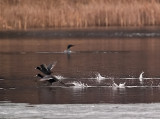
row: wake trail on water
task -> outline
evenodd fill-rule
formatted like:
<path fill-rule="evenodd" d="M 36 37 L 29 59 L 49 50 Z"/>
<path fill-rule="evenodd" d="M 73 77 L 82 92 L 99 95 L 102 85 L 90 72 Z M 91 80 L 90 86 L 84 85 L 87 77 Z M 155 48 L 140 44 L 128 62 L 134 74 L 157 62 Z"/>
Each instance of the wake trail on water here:
<path fill-rule="evenodd" d="M 78 88 L 93 87 L 105 87 L 122 88 L 133 88 L 140 87 L 144 88 L 151 87 L 160 87 L 160 83 L 158 81 L 155 83 L 152 82 L 160 79 L 160 78 L 157 77 L 153 78 L 144 78 L 142 74 L 142 72 L 139 77 L 135 78 L 135 77 L 118 78 L 120 77 L 108 77 L 108 76 L 106 77 L 97 72 L 96 74 L 95 72 L 95 77 L 86 78 L 82 77 L 84 78 L 74 78 L 64 77 L 60 75 L 54 75 L 58 80 L 66 82 L 65 83 L 67 88 L 68 87 Z M 61 86 L 51 85 L 51 87 L 63 87 L 65 86 Z M 147 82 L 145 81 L 149 80 L 149 82 Z"/>
<path fill-rule="evenodd" d="M 127 53 L 130 51 L 73 51 L 69 53 L 69 54 L 73 54 L 78 53 L 76 54 L 81 53 L 97 53 L 95 54 L 100 53 L 105 53 L 103 54 L 108 53 Z M 44 51 L 39 51 L 34 53 L 39 54 L 68 54 L 68 53 L 62 51 L 58 52 Z"/>

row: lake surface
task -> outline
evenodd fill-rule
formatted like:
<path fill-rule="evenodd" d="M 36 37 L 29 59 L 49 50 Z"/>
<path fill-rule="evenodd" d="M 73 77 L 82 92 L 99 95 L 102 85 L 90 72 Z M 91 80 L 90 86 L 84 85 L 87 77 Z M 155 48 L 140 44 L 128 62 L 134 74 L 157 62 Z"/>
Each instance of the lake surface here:
<path fill-rule="evenodd" d="M 41 31 L 23 32 L 1 32 L 0 37 L 0 92 L 1 110 L 3 113 L 7 112 L 7 107 L 3 112 L 1 109 L 6 106 L 11 107 L 15 104 L 19 110 L 19 103 L 23 103 L 36 104 L 55 104 L 77 104 L 81 104 L 79 110 L 83 109 L 83 104 L 92 104 L 85 107 L 86 110 L 89 107 L 93 108 L 94 104 L 102 104 L 100 105 L 95 105 L 99 108 L 106 109 L 105 105 L 110 106 L 112 111 L 114 107 L 111 103 L 121 107 L 123 104 L 127 104 L 125 110 L 130 109 L 130 104 L 136 103 L 157 103 L 154 105 L 159 105 L 160 99 L 160 71 L 159 73 L 160 65 L 160 36 L 160 30 L 149 30 L 130 30 L 128 33 L 127 30 L 106 30 L 76 31 L 54 31 L 50 30 L 45 32 Z M 75 83 L 75 86 L 66 87 L 57 82 L 52 85 L 49 85 L 44 82 L 40 82 L 38 78 L 34 76 L 40 72 L 34 68 L 42 64 L 49 64 L 54 62 L 57 62 L 53 70 L 53 74 L 60 77 L 63 82 L 67 84 Z M 74 51 L 70 54 L 63 53 L 68 44 L 73 44 L 76 45 L 70 49 Z M 114 88 L 112 85 L 114 81 L 117 84 L 122 83 L 126 83 L 124 88 Z M 139 81 L 139 77 L 142 71 L 144 72 L 143 84 Z M 66 105 L 62 105 L 63 111 L 68 109 Z M 105 78 L 97 78 L 98 73 Z M 5 118 L 10 118 L 4 116 L 5 114 L 0 113 Z M 82 115 L 81 111 L 77 114 L 78 115 Z M 48 110 L 55 108 L 51 106 Z M 141 104 L 140 110 L 144 107 Z M 16 114 L 12 112 L 10 116 Z M 35 110 L 34 106 L 31 110 Z M 19 119 L 22 115 L 19 117 L 14 117 Z M 143 114 L 138 117 L 143 117 Z M 150 112 L 148 109 L 146 113 Z M 101 115 L 101 112 L 97 113 Z M 25 105 L 22 110 L 26 107 Z"/>

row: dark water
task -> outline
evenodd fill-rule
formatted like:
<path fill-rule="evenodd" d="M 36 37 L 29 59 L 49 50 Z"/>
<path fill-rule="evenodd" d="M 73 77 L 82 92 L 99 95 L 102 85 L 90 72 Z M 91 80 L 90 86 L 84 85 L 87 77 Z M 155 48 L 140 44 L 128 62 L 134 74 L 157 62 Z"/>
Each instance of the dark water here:
<path fill-rule="evenodd" d="M 153 32 L 143 32 L 143 34 L 139 33 L 139 36 L 144 35 L 140 37 L 132 35 L 138 32 L 129 32 L 130 37 L 112 37 L 105 36 L 98 38 L 86 37 L 82 38 L 67 37 L 55 38 L 45 37 L 45 33 L 41 34 L 42 38 L 34 37 L 32 33 L 31 37 L 19 38 L 8 38 L 3 36 L 0 40 L 0 101 L 10 101 L 16 103 L 24 103 L 41 104 L 45 103 L 60 104 L 67 104 L 102 103 L 145 103 L 160 102 L 160 95 L 159 97 L 160 89 L 159 85 L 160 83 L 160 75 L 159 71 L 160 67 L 160 47 L 159 32 L 151 31 Z M 39 71 L 34 69 L 37 66 L 44 63 L 49 64 L 56 61 L 57 63 L 54 69 L 53 68 L 54 75 L 58 75 L 63 77 L 62 81 L 65 83 L 72 83 L 75 81 L 89 86 L 87 87 L 65 87 L 57 83 L 49 86 L 45 83 L 37 81 L 39 80 L 35 76 Z M 63 52 L 68 44 L 76 44 L 71 50 L 75 52 L 68 55 Z M 121 89 L 121 88 L 114 89 L 112 87 L 113 79 L 116 84 L 126 82 L 126 87 Z M 138 77 L 143 70 L 145 78 L 143 84 L 141 84 Z M 102 80 L 96 80 L 96 74 L 100 73 L 106 79 Z M 154 33 L 156 34 L 154 38 Z"/>

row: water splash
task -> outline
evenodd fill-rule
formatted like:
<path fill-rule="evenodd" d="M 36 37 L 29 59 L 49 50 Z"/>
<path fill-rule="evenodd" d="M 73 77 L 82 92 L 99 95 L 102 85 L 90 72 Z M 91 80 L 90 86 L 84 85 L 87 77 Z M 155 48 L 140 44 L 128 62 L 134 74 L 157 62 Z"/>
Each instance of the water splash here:
<path fill-rule="evenodd" d="M 118 84 L 120 85 L 117 84 L 113 81 L 112 87 L 115 88 L 125 88 L 126 86 L 125 87 L 126 82 L 122 83 Z"/>
<path fill-rule="evenodd" d="M 81 88 L 80 87 L 82 88 L 85 87 L 88 87 L 88 85 L 79 81 L 80 82 L 76 81 L 74 81 L 72 83 L 74 86 L 75 87 Z"/>
<path fill-rule="evenodd" d="M 140 84 L 143 84 L 143 76 L 144 72 L 142 71 L 139 77 Z"/>
<path fill-rule="evenodd" d="M 102 74 L 98 73 L 96 75 L 96 79 L 99 83 L 100 82 L 106 78 L 100 75 Z"/>
<path fill-rule="evenodd" d="M 59 75 L 55 75 L 56 78 L 60 80 L 65 79 L 63 76 Z"/>

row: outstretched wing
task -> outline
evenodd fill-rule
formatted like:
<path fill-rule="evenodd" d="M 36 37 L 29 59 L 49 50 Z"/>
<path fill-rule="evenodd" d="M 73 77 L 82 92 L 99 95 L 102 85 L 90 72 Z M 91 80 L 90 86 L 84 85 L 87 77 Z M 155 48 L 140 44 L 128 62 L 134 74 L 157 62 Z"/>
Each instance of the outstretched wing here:
<path fill-rule="evenodd" d="M 55 66 L 57 62 L 52 63 L 54 64 L 49 64 L 47 67 L 47 68 L 49 71 L 52 70 Z"/>

